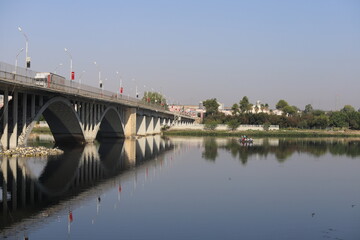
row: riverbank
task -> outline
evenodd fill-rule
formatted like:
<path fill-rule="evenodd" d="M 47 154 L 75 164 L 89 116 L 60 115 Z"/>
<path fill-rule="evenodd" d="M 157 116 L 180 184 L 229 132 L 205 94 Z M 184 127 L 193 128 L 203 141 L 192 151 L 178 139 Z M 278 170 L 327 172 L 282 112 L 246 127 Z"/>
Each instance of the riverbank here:
<path fill-rule="evenodd" d="M 350 137 L 355 138 L 360 138 L 360 131 L 350 130 L 332 131 L 334 130 L 296 130 L 293 129 L 289 130 L 265 131 L 229 131 L 195 130 L 167 130 L 162 133 L 166 136 L 205 136 L 228 137 L 239 137 L 245 135 L 253 137 L 251 138 L 258 137 L 339 137 L 346 138 Z"/>

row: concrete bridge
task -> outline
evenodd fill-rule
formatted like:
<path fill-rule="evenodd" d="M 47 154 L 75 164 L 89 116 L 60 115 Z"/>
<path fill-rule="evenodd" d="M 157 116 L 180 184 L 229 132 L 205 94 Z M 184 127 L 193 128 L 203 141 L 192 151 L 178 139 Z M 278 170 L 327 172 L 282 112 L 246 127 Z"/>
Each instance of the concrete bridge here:
<path fill-rule="evenodd" d="M 68 211 L 70 204 L 74 208 L 82 204 L 85 199 L 96 198 L 103 192 L 110 188 L 118 188 L 118 183 L 132 180 L 137 181 L 137 174 L 146 173 L 162 163 L 165 159 L 164 155 L 169 151 L 174 150 L 174 145 L 168 140 L 156 135 L 142 138 L 100 142 L 100 145 L 90 144 L 66 151 L 63 155 L 51 156 L 47 159 L 32 159 L 17 157 L 3 157 L 0 161 L 0 189 L 2 193 L 0 197 L 0 238 L 8 237 L 17 233 L 19 229 L 27 229 L 34 225 L 42 224 L 49 218 L 54 218 L 58 212 Z"/>
<path fill-rule="evenodd" d="M 46 119 L 57 144 L 70 143 L 79 143 L 92 142 L 97 138 L 119 138 L 160 134 L 162 126 L 176 123 L 189 124 L 193 123 L 195 119 L 189 116 L 167 111 L 161 106 L 147 103 L 137 99 L 66 80 L 61 84 L 49 81 L 42 85 L 35 80 L 35 72 L 10 65 L 0 62 L 0 95 L 3 99 L 3 105 L 0 110 L 0 132 L 2 149 L 14 148 L 18 146 L 26 145 L 27 139 L 35 123 L 42 115 Z"/>

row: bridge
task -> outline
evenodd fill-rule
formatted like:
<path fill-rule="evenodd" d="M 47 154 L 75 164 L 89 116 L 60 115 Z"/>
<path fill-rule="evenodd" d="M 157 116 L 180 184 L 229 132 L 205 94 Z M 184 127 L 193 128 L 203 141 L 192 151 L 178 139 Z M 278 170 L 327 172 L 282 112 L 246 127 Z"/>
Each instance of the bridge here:
<path fill-rule="evenodd" d="M 0 94 L 3 98 L 3 105 L 0 110 L 0 135 L 2 148 L 7 149 L 25 145 L 35 123 L 43 116 L 48 124 L 57 144 L 72 143 L 83 143 L 92 142 L 97 138 L 122 138 L 160 134 L 162 126 L 176 124 L 192 124 L 196 119 L 184 114 L 171 112 L 159 105 L 151 104 L 138 99 L 82 84 L 67 80 L 61 84 L 48 81 L 45 85 L 38 84 L 35 78 L 36 72 L 0 62 Z"/>

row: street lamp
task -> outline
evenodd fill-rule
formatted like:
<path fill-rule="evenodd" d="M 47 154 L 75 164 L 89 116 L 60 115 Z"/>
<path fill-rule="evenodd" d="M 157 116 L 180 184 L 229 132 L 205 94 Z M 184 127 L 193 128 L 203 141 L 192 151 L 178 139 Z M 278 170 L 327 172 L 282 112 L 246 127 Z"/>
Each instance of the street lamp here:
<path fill-rule="evenodd" d="M 73 71 L 72 56 L 66 47 L 65 49 L 64 47 L 65 52 L 69 55 L 70 59 L 70 80 L 74 80 L 75 77 Z"/>
<path fill-rule="evenodd" d="M 59 65 L 55 68 L 54 73 L 56 74 L 58 69 L 63 65 L 63 63 L 59 63 Z"/>
<path fill-rule="evenodd" d="M 131 80 L 134 81 L 136 86 L 135 88 L 136 98 L 138 98 L 138 91 L 137 84 L 134 78 Z"/>
<path fill-rule="evenodd" d="M 121 96 L 123 92 L 122 82 L 122 78 L 120 75 L 119 82 L 119 92 Z M 117 70 L 116 74 L 118 75 L 119 73 Z"/>
<path fill-rule="evenodd" d="M 83 70 L 79 77 L 79 87 L 81 84 L 82 77 L 85 72 L 85 70 Z"/>
<path fill-rule="evenodd" d="M 99 73 L 99 83 L 100 89 L 102 89 L 102 85 L 101 76 L 100 66 L 98 65 L 96 61 L 94 61 L 94 63 L 96 66 Z"/>
<path fill-rule="evenodd" d="M 30 68 L 30 57 L 28 57 L 28 39 L 27 35 L 23 32 L 21 27 L 19 25 L 18 29 L 23 35 L 25 37 L 26 43 L 26 60 L 25 58 L 26 62 L 26 68 Z"/>
<path fill-rule="evenodd" d="M 15 75 L 17 72 L 18 58 L 19 54 L 25 49 L 23 47 L 18 53 L 16 56 L 15 65 L 15 73 L 14 71 Z"/>

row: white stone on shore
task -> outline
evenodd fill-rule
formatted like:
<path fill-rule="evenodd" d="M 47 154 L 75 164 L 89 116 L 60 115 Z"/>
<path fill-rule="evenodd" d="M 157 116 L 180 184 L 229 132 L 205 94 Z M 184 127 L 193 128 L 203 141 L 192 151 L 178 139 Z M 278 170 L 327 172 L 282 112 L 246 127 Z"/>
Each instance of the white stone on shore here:
<path fill-rule="evenodd" d="M 46 148 L 42 146 L 38 147 L 18 147 L 14 149 L 11 149 L 0 152 L 0 155 L 3 155 L 11 157 L 26 157 L 41 156 L 56 155 L 63 154 L 63 151 L 59 149 L 55 148 L 54 149 Z"/>

